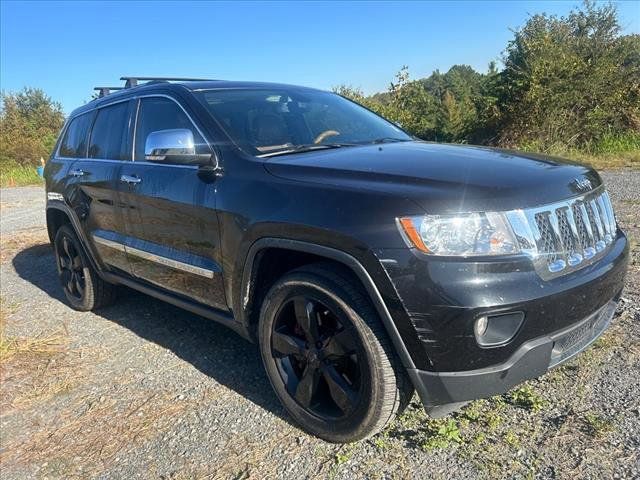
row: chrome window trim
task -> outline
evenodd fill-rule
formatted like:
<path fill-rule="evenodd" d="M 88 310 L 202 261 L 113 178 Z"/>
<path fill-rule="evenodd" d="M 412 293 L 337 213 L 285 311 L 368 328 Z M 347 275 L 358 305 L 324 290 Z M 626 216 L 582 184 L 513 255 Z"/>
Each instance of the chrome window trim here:
<path fill-rule="evenodd" d="M 140 164 L 146 163 L 144 164 L 160 165 L 160 162 L 135 161 L 135 156 L 136 140 L 135 136 L 137 131 L 141 100 L 145 98 L 166 98 L 174 102 L 183 112 L 187 117 L 193 126 L 204 140 L 211 151 L 212 155 L 215 160 L 215 167 L 219 166 L 218 156 L 212 146 L 212 142 L 207 137 L 198 126 L 191 116 L 177 99 L 167 94 L 152 94 L 134 96 L 133 99 L 137 100 L 137 105 L 135 115 L 135 120 L 132 141 L 132 162 Z M 165 166 L 185 166 L 180 164 L 165 164 Z M 195 166 L 196 170 L 199 167 Z"/>
<path fill-rule="evenodd" d="M 87 144 L 85 152 L 85 157 L 67 157 L 59 155 L 62 141 L 63 140 L 72 121 L 84 115 L 88 114 L 92 114 L 97 109 L 91 109 L 89 110 L 78 114 L 72 117 L 71 116 L 67 118 L 59 136 L 59 140 L 57 144 L 55 153 L 54 158 L 61 160 L 69 160 L 74 161 L 79 160 L 85 158 L 88 154 L 90 135 L 91 131 L 93 127 L 93 121 L 91 124 L 88 132 L 89 136 L 87 139 Z"/>
<path fill-rule="evenodd" d="M 137 129 L 138 118 L 141 99 L 156 97 L 166 98 L 176 103 L 185 114 L 193 126 L 202 137 L 207 144 L 215 161 L 215 166 L 219 168 L 219 160 L 211 141 L 202 131 L 180 102 L 170 95 L 157 93 L 157 94 L 152 93 L 143 95 L 133 95 L 100 105 L 67 118 L 59 137 L 63 138 L 71 122 L 75 119 L 83 115 L 92 113 L 106 107 L 125 102 L 136 101 L 135 111 L 133 113 L 134 127 L 132 133 L 132 141 L 131 160 L 125 160 L 88 158 L 88 151 L 89 145 L 87 145 L 86 157 L 64 157 L 59 155 L 59 152 L 61 144 L 58 144 L 54 157 L 59 160 L 84 161 L 115 162 L 119 163 L 128 162 L 134 162 L 138 164 L 145 165 L 185 168 L 192 169 L 198 169 L 198 165 L 163 164 L 159 162 L 135 161 L 135 137 Z M 92 124 L 89 135 L 94 126 Z"/>

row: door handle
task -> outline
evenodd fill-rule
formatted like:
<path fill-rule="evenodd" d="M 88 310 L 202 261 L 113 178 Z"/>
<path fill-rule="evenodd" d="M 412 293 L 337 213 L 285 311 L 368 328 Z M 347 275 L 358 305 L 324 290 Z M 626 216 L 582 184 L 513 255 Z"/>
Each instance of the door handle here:
<path fill-rule="evenodd" d="M 74 177 L 79 177 L 83 176 L 87 174 L 88 173 L 80 169 L 72 169 L 74 170 L 70 170 L 69 174 Z"/>
<path fill-rule="evenodd" d="M 120 180 L 122 182 L 129 184 L 136 184 L 141 183 L 142 179 L 136 176 L 125 175 L 121 175 Z"/>

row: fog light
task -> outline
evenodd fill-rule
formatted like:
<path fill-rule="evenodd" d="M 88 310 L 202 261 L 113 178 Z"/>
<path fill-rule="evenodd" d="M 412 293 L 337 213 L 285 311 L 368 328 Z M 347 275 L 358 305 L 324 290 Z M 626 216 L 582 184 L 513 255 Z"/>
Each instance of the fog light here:
<path fill-rule="evenodd" d="M 487 329 L 488 324 L 488 320 L 486 316 L 485 316 L 478 318 L 475 323 L 475 333 L 476 337 L 482 337 L 485 333 Z"/>
<path fill-rule="evenodd" d="M 524 318 L 524 312 L 512 312 L 499 314 L 482 316 L 475 321 L 474 328 L 474 332 L 477 343 L 483 347 L 490 347 L 502 345 L 512 340 L 522 325 Z"/>

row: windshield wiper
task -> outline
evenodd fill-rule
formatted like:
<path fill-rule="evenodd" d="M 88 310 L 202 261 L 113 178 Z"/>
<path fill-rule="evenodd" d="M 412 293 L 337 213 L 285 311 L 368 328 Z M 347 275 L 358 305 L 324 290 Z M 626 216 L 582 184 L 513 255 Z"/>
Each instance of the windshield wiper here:
<path fill-rule="evenodd" d="M 371 141 L 370 143 L 375 144 L 390 143 L 411 141 L 411 139 L 402 138 L 390 137 L 382 137 Z"/>
<path fill-rule="evenodd" d="M 356 146 L 358 144 L 346 143 L 332 143 L 328 144 L 304 144 L 300 145 L 290 148 L 262 154 L 258 155 L 259 158 L 264 158 L 285 155 L 297 153 L 301 153 L 319 150 L 328 149 L 332 149 L 352 146 Z"/>

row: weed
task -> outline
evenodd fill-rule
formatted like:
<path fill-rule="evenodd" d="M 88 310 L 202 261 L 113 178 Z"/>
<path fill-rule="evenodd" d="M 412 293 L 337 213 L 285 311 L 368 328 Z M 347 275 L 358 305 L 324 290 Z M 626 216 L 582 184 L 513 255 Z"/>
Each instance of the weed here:
<path fill-rule="evenodd" d="M 442 420 L 432 420 L 428 423 L 425 431 L 426 437 L 420 446 L 424 450 L 430 450 L 436 448 L 447 448 L 453 443 L 457 444 L 464 443 L 458 425 L 454 419 L 444 419 Z"/>
<path fill-rule="evenodd" d="M 350 460 L 355 448 L 355 444 L 351 443 L 352 444 L 345 444 L 336 452 L 335 457 L 335 462 L 337 466 L 342 465 Z"/>
<path fill-rule="evenodd" d="M 516 434 L 512 431 L 510 430 L 504 434 L 504 439 L 507 444 L 514 448 L 519 448 L 521 444 L 520 440 Z"/>
<path fill-rule="evenodd" d="M 587 433 L 593 437 L 603 437 L 614 429 L 613 423 L 609 420 L 593 412 L 589 412 L 584 415 L 583 420 L 587 429 Z"/>
<path fill-rule="evenodd" d="M 509 399 L 512 404 L 531 411 L 536 412 L 541 411 L 545 405 L 544 399 L 537 393 L 534 390 L 530 385 L 523 385 L 507 394 Z"/>

